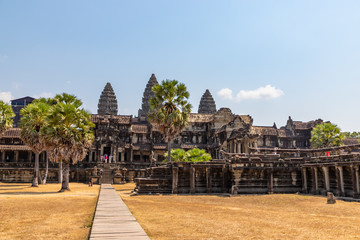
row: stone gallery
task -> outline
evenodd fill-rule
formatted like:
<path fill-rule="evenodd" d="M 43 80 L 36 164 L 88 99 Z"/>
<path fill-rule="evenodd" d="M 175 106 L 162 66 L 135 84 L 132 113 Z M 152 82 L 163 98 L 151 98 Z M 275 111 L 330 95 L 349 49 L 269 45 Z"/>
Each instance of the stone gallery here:
<path fill-rule="evenodd" d="M 194 148 L 205 149 L 214 159 L 206 163 L 183 163 L 163 164 L 164 154 L 167 150 L 167 145 L 157 128 L 147 121 L 147 115 L 150 110 L 148 100 L 153 96 L 152 87 L 158 83 L 156 77 L 152 74 L 145 88 L 138 116 L 126 115 L 118 115 L 118 107 L 116 95 L 110 83 L 106 84 L 100 96 L 97 113 L 90 116 L 95 124 L 95 140 L 85 159 L 71 166 L 70 181 L 86 182 L 90 179 L 95 183 L 119 183 L 136 180 L 138 193 L 233 193 L 268 193 L 279 192 L 290 193 L 301 192 L 317 194 L 325 194 L 330 190 L 337 195 L 358 197 L 359 191 L 358 144 L 335 148 L 315 150 L 310 149 L 311 129 L 324 121 L 320 119 L 308 122 L 294 121 L 289 117 L 286 125 L 278 128 L 275 123 L 271 126 L 254 126 L 252 117 L 248 115 L 236 115 L 228 108 L 217 109 L 215 102 L 209 90 L 205 91 L 199 103 L 198 112 L 190 115 L 189 124 L 174 140 L 172 147 L 187 150 Z M 34 156 L 29 147 L 23 144 L 18 126 L 19 110 L 31 102 L 34 98 L 27 97 L 11 101 L 17 115 L 15 119 L 14 128 L 8 130 L 0 140 L 0 181 L 15 182 L 28 182 L 32 181 Z M 58 165 L 50 162 L 48 182 L 56 182 L 58 178 Z M 40 170 L 43 171 L 47 157 L 45 152 L 40 155 Z"/>

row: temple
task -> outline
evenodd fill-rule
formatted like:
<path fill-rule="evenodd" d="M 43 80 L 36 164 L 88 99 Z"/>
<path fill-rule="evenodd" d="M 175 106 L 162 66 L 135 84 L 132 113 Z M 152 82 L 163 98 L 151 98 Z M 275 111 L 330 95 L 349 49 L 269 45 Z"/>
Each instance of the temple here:
<path fill-rule="evenodd" d="M 314 180 L 317 169 L 323 169 L 324 165 L 319 163 L 309 152 L 311 129 L 324 121 L 320 119 L 307 122 L 294 121 L 290 116 L 285 126 L 278 128 L 275 123 L 271 126 L 257 126 L 253 124 L 253 118 L 249 115 L 241 115 L 233 113 L 229 108 L 216 109 L 215 101 L 208 89 L 202 94 L 197 113 L 191 113 L 187 127 L 180 133 L 172 143 L 172 147 L 186 149 L 199 148 L 204 149 L 210 154 L 214 160 L 205 164 L 194 164 L 179 166 L 163 166 L 164 154 L 167 150 L 167 145 L 158 129 L 147 121 L 147 115 L 150 111 L 149 101 L 154 95 L 151 88 L 158 83 L 156 76 L 152 73 L 143 93 L 141 107 L 138 112 L 138 116 L 126 115 L 118 115 L 118 106 L 115 93 L 110 83 L 106 84 L 100 95 L 97 114 L 92 114 L 91 118 L 94 124 L 95 140 L 86 157 L 83 161 L 72 166 L 70 180 L 87 182 L 89 178 L 96 182 L 118 183 L 126 181 L 133 181 L 136 177 L 139 191 L 184 193 L 221 192 L 252 193 L 274 192 L 297 192 L 304 188 L 304 178 L 307 178 L 306 192 L 312 192 L 320 193 L 320 185 L 324 188 L 334 188 L 336 180 L 328 178 L 337 178 L 335 173 L 340 166 L 334 163 L 335 171 L 331 168 L 322 174 L 327 176 L 326 181 Z M 31 181 L 34 156 L 29 147 L 22 142 L 19 128 L 9 129 L 0 140 L 0 181 L 26 182 Z M 51 162 L 48 178 L 49 182 L 57 182 L 57 164 Z M 350 173 L 358 179 L 358 166 L 348 169 L 344 166 L 344 173 Z M 346 186 L 341 185 L 343 195 L 359 193 L 360 189 L 350 190 L 346 194 Z M 41 167 L 45 166 L 46 152 L 39 157 Z M 24 107 L 31 98 L 24 98 L 25 103 L 19 108 Z M 104 169 L 102 177 L 98 172 L 100 168 Z M 282 151 L 288 155 L 277 155 Z"/>

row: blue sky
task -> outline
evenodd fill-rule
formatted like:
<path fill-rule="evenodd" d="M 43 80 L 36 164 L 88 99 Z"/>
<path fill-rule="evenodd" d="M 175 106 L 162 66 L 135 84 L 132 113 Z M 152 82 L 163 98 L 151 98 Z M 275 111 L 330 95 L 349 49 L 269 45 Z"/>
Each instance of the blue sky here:
<path fill-rule="evenodd" d="M 360 101 L 360 13 L 360 1 L 354 1 L 161 1 L 10 1 L 0 0 L 0 98 L 19 98 L 25 96 L 52 96 L 57 93 L 66 92 L 74 94 L 83 100 L 85 108 L 95 113 L 101 91 L 107 82 L 111 82 L 117 96 L 120 114 L 137 114 L 145 86 L 152 73 L 156 74 L 158 80 L 175 79 L 186 84 L 190 93 L 190 100 L 196 113 L 201 96 L 207 88 L 211 91 L 218 107 L 230 107 L 235 114 L 251 114 L 255 125 L 284 125 L 289 115 L 295 120 L 307 121 L 319 118 L 337 123 L 344 131 L 360 131 L 360 112 L 357 105 Z"/>

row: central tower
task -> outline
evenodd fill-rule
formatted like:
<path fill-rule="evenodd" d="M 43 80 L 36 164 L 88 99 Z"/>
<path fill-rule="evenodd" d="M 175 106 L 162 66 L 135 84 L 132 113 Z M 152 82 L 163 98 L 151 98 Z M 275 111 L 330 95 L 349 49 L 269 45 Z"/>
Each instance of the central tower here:
<path fill-rule="evenodd" d="M 141 109 L 138 110 L 138 117 L 146 117 L 150 111 L 149 100 L 154 96 L 154 92 L 152 91 L 152 87 L 158 84 L 158 82 L 155 76 L 155 74 L 152 74 L 147 84 L 143 94 L 142 103 Z"/>

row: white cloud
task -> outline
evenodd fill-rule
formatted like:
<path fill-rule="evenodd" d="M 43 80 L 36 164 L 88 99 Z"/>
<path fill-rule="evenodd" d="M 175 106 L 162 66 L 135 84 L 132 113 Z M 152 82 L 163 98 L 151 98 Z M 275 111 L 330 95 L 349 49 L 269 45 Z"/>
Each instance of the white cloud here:
<path fill-rule="evenodd" d="M 237 94 L 235 98 L 234 98 L 232 94 L 232 90 L 227 88 L 224 88 L 219 91 L 218 94 L 221 98 L 231 100 L 233 99 L 239 102 L 243 100 L 252 99 L 266 99 L 264 100 L 274 99 L 279 97 L 283 95 L 284 93 L 282 90 L 270 85 L 266 85 L 265 87 L 259 87 L 258 89 L 252 90 L 242 90 Z"/>
<path fill-rule="evenodd" d="M 49 98 L 53 97 L 53 94 L 49 92 L 43 92 L 39 94 L 34 96 L 34 98 L 38 99 L 39 98 L 43 98 L 41 97 L 45 98 Z"/>
<path fill-rule="evenodd" d="M 225 88 L 221 89 L 218 93 L 219 96 L 224 99 L 231 100 L 233 99 L 232 92 L 232 90 L 228 88 Z"/>
<path fill-rule="evenodd" d="M 0 92 L 0 100 L 2 100 L 7 103 L 10 103 L 10 100 L 14 99 L 13 94 L 12 96 L 11 92 Z"/>

